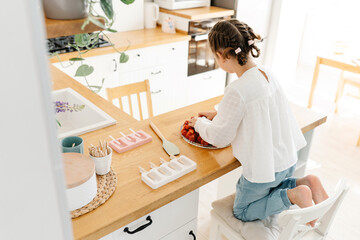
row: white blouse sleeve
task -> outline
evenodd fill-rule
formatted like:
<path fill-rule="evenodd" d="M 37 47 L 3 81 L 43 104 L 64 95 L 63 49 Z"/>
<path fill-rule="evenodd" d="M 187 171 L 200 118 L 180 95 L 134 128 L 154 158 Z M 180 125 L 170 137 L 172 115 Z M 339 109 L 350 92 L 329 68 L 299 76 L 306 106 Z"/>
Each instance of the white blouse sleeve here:
<path fill-rule="evenodd" d="M 221 102 L 220 102 L 217 114 L 212 121 L 210 121 L 204 117 L 198 119 L 194 127 L 201 137 L 203 139 L 207 142 L 217 147 L 224 147 L 231 143 L 234 139 L 236 135 L 238 126 L 243 118 L 245 113 L 245 107 L 242 99 L 238 91 L 230 88 L 226 91 L 224 96 Z"/>

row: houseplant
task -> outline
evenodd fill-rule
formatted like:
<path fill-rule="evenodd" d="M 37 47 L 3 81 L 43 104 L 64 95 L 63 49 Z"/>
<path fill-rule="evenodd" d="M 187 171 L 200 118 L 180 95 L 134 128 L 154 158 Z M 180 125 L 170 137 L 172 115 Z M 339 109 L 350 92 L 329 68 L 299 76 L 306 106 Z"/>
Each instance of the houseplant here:
<path fill-rule="evenodd" d="M 76 62 L 81 62 L 80 66 L 76 69 L 75 77 L 83 77 L 89 89 L 96 93 L 100 91 L 103 85 L 105 79 L 103 78 L 100 86 L 92 85 L 89 83 L 87 77 L 93 73 L 94 67 L 84 63 L 85 59 L 83 55 L 88 52 L 91 51 L 98 42 L 101 35 L 105 37 L 107 41 L 109 41 L 114 49 L 119 55 L 119 63 L 125 63 L 129 60 L 129 56 L 125 53 L 130 45 L 130 41 L 126 48 L 122 52 L 116 49 L 107 35 L 106 32 L 116 32 L 116 30 L 112 29 L 112 25 L 114 24 L 115 16 L 112 3 L 113 0 L 83 0 L 86 1 L 87 11 L 87 15 L 81 28 L 83 30 L 90 22 L 96 25 L 102 29 L 101 31 L 92 33 L 77 34 L 74 39 L 74 43 L 69 45 L 77 50 L 77 56 L 69 59 L 69 65 L 66 66 L 62 64 L 60 57 L 57 53 L 52 54 L 51 57 L 56 56 L 63 67 L 71 66 Z M 127 5 L 131 4 L 136 0 L 115 0 L 120 1 Z"/>

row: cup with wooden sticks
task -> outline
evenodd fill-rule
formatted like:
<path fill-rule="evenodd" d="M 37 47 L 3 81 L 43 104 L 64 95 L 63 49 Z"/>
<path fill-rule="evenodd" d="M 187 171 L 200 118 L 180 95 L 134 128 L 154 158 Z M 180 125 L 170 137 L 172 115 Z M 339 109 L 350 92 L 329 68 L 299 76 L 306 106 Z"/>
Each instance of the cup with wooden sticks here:
<path fill-rule="evenodd" d="M 103 141 L 99 140 L 99 145 L 95 146 L 91 144 L 88 148 L 90 157 L 94 161 L 96 174 L 100 175 L 104 175 L 108 173 L 110 170 L 111 163 L 112 157 L 112 150 L 109 146 L 107 142 L 108 141 Z"/>

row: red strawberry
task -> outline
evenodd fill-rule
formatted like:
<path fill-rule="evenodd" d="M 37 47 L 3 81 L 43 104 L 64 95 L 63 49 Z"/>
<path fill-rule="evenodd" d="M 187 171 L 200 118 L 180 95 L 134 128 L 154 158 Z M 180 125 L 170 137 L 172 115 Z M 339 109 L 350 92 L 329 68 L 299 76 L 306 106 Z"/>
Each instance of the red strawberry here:
<path fill-rule="evenodd" d="M 190 141 L 195 142 L 195 138 L 196 139 L 194 134 L 190 136 L 189 139 Z"/>
<path fill-rule="evenodd" d="M 187 125 L 184 125 L 184 129 L 189 130 L 191 127 Z"/>
<path fill-rule="evenodd" d="M 188 125 L 189 121 L 187 119 L 184 124 L 184 125 Z"/>
<path fill-rule="evenodd" d="M 185 136 L 186 136 L 187 132 L 187 130 L 183 129 L 181 132 L 182 135 Z"/>
<path fill-rule="evenodd" d="M 194 134 L 195 132 L 193 128 L 191 128 L 190 127 L 189 132 L 191 132 L 191 134 Z"/>
<path fill-rule="evenodd" d="M 187 132 L 185 137 L 188 139 L 189 139 L 191 135 L 192 135 L 190 131 Z"/>
<path fill-rule="evenodd" d="M 197 142 L 200 143 L 201 143 L 202 139 L 199 135 L 197 138 Z"/>

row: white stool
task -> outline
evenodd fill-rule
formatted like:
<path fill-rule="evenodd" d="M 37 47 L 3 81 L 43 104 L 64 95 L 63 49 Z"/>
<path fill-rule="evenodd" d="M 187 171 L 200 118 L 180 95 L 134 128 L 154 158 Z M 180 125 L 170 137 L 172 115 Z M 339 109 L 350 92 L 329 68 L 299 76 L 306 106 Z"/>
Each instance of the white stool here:
<path fill-rule="evenodd" d="M 220 240 L 223 234 L 229 240 L 255 240 L 259 239 L 264 240 L 276 239 L 280 240 L 301 239 L 325 239 L 339 207 L 349 189 L 346 180 L 341 179 L 336 188 L 335 193 L 326 200 L 314 206 L 306 208 L 300 208 L 292 210 L 287 210 L 277 215 L 272 216 L 263 221 L 243 222 L 237 219 L 233 215 L 234 194 L 213 202 L 211 213 L 210 240 Z M 305 224 L 315 219 L 319 219 L 314 228 Z"/>

